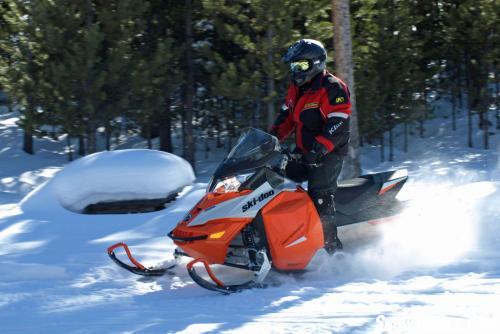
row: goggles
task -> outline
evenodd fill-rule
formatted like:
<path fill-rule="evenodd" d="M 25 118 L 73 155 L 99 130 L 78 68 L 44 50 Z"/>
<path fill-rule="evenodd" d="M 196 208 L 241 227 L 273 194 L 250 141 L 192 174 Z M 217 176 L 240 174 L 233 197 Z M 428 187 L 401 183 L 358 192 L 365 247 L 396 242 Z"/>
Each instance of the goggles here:
<path fill-rule="evenodd" d="M 306 60 L 297 60 L 299 61 L 294 61 L 290 63 L 290 68 L 292 72 L 304 72 L 309 70 L 311 66 L 310 61 Z"/>

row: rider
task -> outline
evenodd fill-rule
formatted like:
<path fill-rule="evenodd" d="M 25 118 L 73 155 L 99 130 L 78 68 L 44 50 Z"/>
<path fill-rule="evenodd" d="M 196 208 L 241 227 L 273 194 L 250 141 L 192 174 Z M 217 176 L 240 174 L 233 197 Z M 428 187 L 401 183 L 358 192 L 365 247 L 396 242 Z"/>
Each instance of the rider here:
<path fill-rule="evenodd" d="M 301 39 L 293 44 L 282 59 L 290 65 L 292 81 L 289 86 L 285 101 L 270 132 L 282 140 L 295 130 L 295 139 L 298 153 L 302 153 L 305 164 L 289 163 L 286 172 L 288 177 L 299 182 L 308 180 L 308 192 L 316 207 L 323 226 L 325 246 L 326 251 L 331 254 L 337 249 L 341 249 L 342 245 L 337 235 L 337 227 L 335 223 L 335 215 L 334 194 L 337 188 L 337 180 L 341 171 L 344 157 L 347 153 L 350 133 L 349 126 L 351 107 L 349 90 L 344 82 L 330 73 L 326 69 L 326 51 L 321 42 L 309 39 Z"/>

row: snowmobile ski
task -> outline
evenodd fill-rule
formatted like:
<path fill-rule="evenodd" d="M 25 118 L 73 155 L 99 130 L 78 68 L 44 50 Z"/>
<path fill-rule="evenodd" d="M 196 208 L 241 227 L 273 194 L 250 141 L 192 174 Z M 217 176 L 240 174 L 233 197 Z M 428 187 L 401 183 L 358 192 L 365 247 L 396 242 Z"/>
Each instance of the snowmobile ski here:
<path fill-rule="evenodd" d="M 107 250 L 109 257 L 119 266 L 135 274 L 143 276 L 161 276 L 167 273 L 171 269 L 176 265 L 174 265 L 164 268 L 147 268 L 145 267 L 133 257 L 128 247 L 125 243 L 121 242 L 109 247 Z M 114 252 L 115 248 L 116 249 L 120 247 L 123 247 L 129 259 L 135 266 L 131 266 L 123 262 L 117 258 Z"/>
<path fill-rule="evenodd" d="M 260 288 L 264 288 L 268 286 L 262 282 L 263 281 L 271 269 L 271 265 L 267 258 L 265 252 L 260 253 L 265 259 L 259 271 L 254 272 L 256 278 L 241 284 L 230 285 L 226 285 L 216 277 L 207 261 L 203 259 L 195 259 L 188 264 L 187 267 L 188 272 L 193 281 L 203 288 L 225 294 L 229 294 L 242 291 L 247 289 Z M 194 267 L 195 263 L 202 263 L 206 271 L 210 278 L 214 283 L 209 282 L 197 273 Z"/>

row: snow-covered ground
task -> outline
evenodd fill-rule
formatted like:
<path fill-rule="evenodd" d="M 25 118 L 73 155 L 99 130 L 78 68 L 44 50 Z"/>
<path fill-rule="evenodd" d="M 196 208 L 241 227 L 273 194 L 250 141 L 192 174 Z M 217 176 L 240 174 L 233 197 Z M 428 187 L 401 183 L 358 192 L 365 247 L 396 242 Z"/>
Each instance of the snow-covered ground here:
<path fill-rule="evenodd" d="M 83 215 L 63 209 L 46 185 L 20 202 L 30 191 L 55 175 L 67 161 L 61 143 L 45 139 L 37 140 L 37 155 L 29 156 L 20 151 L 21 133 L 15 125 L 15 114 L 5 114 L 0 116 L 0 314 L 1 333 L 137 333 L 282 332 L 305 333 L 500 333 L 500 206 L 500 132 L 491 137 L 493 149 L 487 150 L 466 148 L 466 118 L 460 119 L 458 131 L 452 133 L 449 119 L 438 118 L 428 123 L 427 139 L 411 138 L 410 153 L 396 152 L 397 162 L 378 163 L 379 149 L 367 147 L 363 149 L 363 167 L 368 172 L 404 167 L 410 171 L 410 180 L 400 196 L 413 199 L 414 205 L 396 221 L 386 225 L 345 227 L 340 231 L 346 249 L 329 258 L 322 250 L 315 257 L 308 272 L 299 277 L 272 273 L 271 279 L 280 282 L 278 286 L 225 296 L 202 289 L 193 283 L 181 265 L 173 275 L 153 279 L 139 278 L 114 265 L 106 255 L 106 248 L 115 242 L 126 241 L 139 259 L 148 266 L 171 261 L 174 245 L 166 235 L 203 194 L 213 162 L 199 164 L 198 169 L 202 174 L 194 184 L 184 189 L 177 201 L 163 211 L 132 215 Z M 480 143 L 480 130 L 474 140 Z M 142 147 L 137 141 L 132 147 Z"/>

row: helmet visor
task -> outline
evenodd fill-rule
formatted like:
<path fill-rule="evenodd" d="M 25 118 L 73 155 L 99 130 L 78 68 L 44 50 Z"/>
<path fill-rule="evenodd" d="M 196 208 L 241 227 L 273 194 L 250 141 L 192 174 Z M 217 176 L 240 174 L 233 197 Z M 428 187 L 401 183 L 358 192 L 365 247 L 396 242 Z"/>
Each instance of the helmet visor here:
<path fill-rule="evenodd" d="M 307 60 L 298 60 L 290 63 L 290 70 L 293 72 L 304 72 L 309 70 L 311 66 L 310 62 Z"/>

